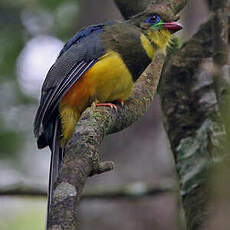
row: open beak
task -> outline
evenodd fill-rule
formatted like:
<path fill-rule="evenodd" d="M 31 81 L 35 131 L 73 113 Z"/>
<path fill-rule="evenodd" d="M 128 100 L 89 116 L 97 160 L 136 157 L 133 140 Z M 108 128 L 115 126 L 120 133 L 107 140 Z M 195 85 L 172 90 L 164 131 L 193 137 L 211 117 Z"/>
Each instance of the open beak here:
<path fill-rule="evenodd" d="M 180 23 L 174 22 L 170 22 L 166 23 L 163 23 L 163 28 L 167 29 L 172 33 L 174 33 L 182 29 L 183 27 Z"/>

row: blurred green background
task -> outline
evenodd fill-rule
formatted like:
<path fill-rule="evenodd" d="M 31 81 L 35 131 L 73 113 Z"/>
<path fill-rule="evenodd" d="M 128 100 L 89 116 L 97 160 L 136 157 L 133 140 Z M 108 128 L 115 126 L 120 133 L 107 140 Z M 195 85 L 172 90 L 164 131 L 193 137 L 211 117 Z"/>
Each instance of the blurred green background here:
<path fill-rule="evenodd" d="M 38 103 L 41 85 L 49 68 L 55 60 L 64 43 L 82 26 L 121 18 L 121 17 L 112 0 L 6 0 L 0 0 L 0 131 L 0 189 L 20 184 L 25 185 L 32 185 L 45 190 L 47 186 L 50 154 L 48 149 L 37 151 L 36 144 L 32 131 L 33 120 Z M 106 138 L 101 151 L 106 154 L 105 158 L 116 161 L 116 169 L 109 173 L 89 179 L 88 189 L 92 189 L 96 186 L 113 186 L 136 182 L 155 183 L 164 179 L 174 179 L 173 165 L 168 152 L 167 141 L 162 125 L 160 108 L 158 99 L 156 98 L 151 108 L 143 119 L 130 128 L 120 133 Z M 118 229 L 119 223 L 122 220 L 124 229 L 154 229 L 166 229 L 167 225 L 176 230 L 174 215 L 175 211 L 174 197 L 169 195 L 142 201 L 88 201 L 81 204 L 82 229 L 91 229 L 92 225 L 95 229 Z M 0 230 L 20 230 L 43 229 L 45 225 L 46 205 L 46 198 L 0 196 Z M 190 13 L 196 4 L 191 4 L 187 9 L 188 16 L 184 18 L 184 22 L 189 24 L 192 16 L 195 20 L 184 33 L 188 37 L 196 30 L 201 21 L 206 17 L 206 7 L 202 4 L 191 17 Z"/>
<path fill-rule="evenodd" d="M 79 17 L 79 1 L 39 0 L 28 0 L 10 1 L 0 0 L 0 94 L 1 98 L 0 103 L 0 188 L 20 183 L 25 184 L 34 184 L 42 187 L 46 187 L 48 176 L 49 157 L 50 157 L 48 149 L 38 152 L 32 132 L 32 125 L 35 112 L 39 97 L 41 84 L 49 67 L 54 61 L 65 40 L 72 36 Z M 44 225 L 46 204 L 45 199 L 34 198 L 6 197 L 0 197 L 0 229 L 8 230 L 19 229 L 23 230 L 28 229 L 42 229 Z"/>

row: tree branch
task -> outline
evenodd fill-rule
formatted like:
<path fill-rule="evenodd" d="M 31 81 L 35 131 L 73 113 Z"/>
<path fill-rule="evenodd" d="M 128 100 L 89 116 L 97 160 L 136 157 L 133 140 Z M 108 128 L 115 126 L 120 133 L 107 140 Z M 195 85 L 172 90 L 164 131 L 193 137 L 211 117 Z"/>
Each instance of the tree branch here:
<path fill-rule="evenodd" d="M 230 1 L 224 0 L 213 0 L 210 8 L 212 9 L 214 15 L 213 28 L 213 64 L 213 75 L 216 93 L 223 123 L 226 131 L 226 141 L 223 146 L 223 150 L 215 153 L 221 160 L 214 169 L 211 177 L 210 188 L 211 193 L 210 198 L 211 201 L 208 207 L 211 210 L 208 218 L 204 224 L 204 228 L 212 230 L 217 229 L 223 229 L 230 225 L 229 215 L 230 209 L 230 187 L 229 183 L 230 165 L 230 121 L 229 117 L 230 107 L 230 66 L 229 62 L 230 48 L 229 50 L 230 42 L 230 27 L 228 22 L 230 18 L 229 12 L 230 6 Z"/>
<path fill-rule="evenodd" d="M 139 13 L 140 12 L 144 11 L 148 5 L 153 1 L 151 0 L 141 0 L 143 1 L 137 0 L 114 0 L 114 1 L 124 18 L 127 19 L 132 16 Z"/>
<path fill-rule="evenodd" d="M 63 165 L 54 190 L 54 194 L 51 207 L 51 212 L 49 216 L 48 223 L 49 229 L 55 229 L 55 227 L 60 226 L 60 229 L 77 229 L 78 217 L 77 206 L 85 183 L 88 176 L 104 172 L 113 168 L 113 162 L 105 162 L 99 163 L 99 158 L 98 149 L 105 135 L 117 132 L 127 127 L 137 120 L 147 109 L 151 102 L 158 83 L 161 69 L 164 59 L 162 56 L 158 55 L 154 61 L 140 78 L 135 86 L 133 93 L 130 99 L 126 102 L 124 107 L 119 107 L 117 112 L 106 108 L 99 108 L 93 109 L 92 107 L 88 109 L 83 113 L 79 122 L 76 128 L 75 134 L 67 145 L 65 151 L 65 156 Z"/>
<path fill-rule="evenodd" d="M 190 0 L 168 0 L 164 1 L 160 0 L 141 0 L 143 1 L 137 0 L 114 0 L 117 6 L 121 12 L 122 16 L 126 19 L 144 10 L 148 7 L 152 7 L 154 9 L 157 5 L 161 5 L 164 7 L 164 11 L 168 13 L 169 14 L 176 15 L 186 6 L 189 1 Z"/>
<path fill-rule="evenodd" d="M 83 193 L 81 198 L 82 200 L 101 199 L 110 199 L 108 200 L 115 199 L 141 199 L 145 197 L 150 197 L 160 195 L 167 193 L 173 193 L 175 189 L 175 185 L 171 181 L 167 181 L 163 182 L 161 180 L 160 184 L 156 184 L 152 185 L 143 183 L 134 183 L 122 186 L 118 186 L 109 188 L 93 188 Z M 19 183 L 15 184 L 1 188 L 0 191 L 0 196 L 21 196 L 42 197 L 47 197 L 47 190 L 39 186 L 35 186 Z"/>

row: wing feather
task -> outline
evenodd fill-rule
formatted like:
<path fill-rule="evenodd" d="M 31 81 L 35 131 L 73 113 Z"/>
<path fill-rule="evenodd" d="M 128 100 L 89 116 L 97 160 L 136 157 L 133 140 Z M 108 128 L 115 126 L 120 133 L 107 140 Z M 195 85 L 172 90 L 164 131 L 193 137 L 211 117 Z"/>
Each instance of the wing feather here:
<path fill-rule="evenodd" d="M 40 133 L 41 125 L 44 122 L 48 121 L 49 119 L 52 115 L 55 109 L 57 108 L 58 104 L 62 98 L 66 93 L 80 77 L 84 75 L 97 61 L 97 59 L 94 59 L 89 62 L 82 61 L 76 65 L 74 67 L 69 73 L 56 87 L 51 89 L 46 95 L 44 100 L 39 107 L 39 108 L 35 117 L 34 128 L 34 132 L 36 137 L 38 137 Z"/>
<path fill-rule="evenodd" d="M 49 126 L 50 119 L 58 115 L 56 112 L 60 101 L 66 93 L 73 85 L 79 79 L 94 65 L 101 56 L 105 54 L 105 50 L 103 45 L 101 42 L 99 34 L 103 32 L 105 24 L 101 24 L 88 27 L 82 30 L 78 33 L 65 45 L 56 61 L 49 71 L 43 84 L 42 91 L 41 101 L 35 117 L 34 126 L 34 131 L 35 137 L 39 138 L 40 135 L 45 134 L 45 136 L 43 135 L 46 139 L 47 133 L 47 126 Z M 44 128 L 42 131 L 42 127 Z"/>
<path fill-rule="evenodd" d="M 63 83 L 59 88 L 57 92 L 56 92 L 54 97 L 50 103 L 49 110 L 50 111 L 48 115 L 52 114 L 55 109 L 62 98 L 67 92 L 74 84 L 76 82 L 97 62 L 97 60 L 93 60 L 89 63 L 84 63 L 84 65 L 80 68 L 82 69 L 74 69 L 73 71 L 67 79 Z M 49 117 L 46 118 L 49 119 Z"/>
<path fill-rule="evenodd" d="M 38 137 L 39 136 L 40 128 L 42 122 L 44 118 L 45 114 L 49 107 L 52 101 L 55 96 L 55 94 L 61 86 L 64 81 L 68 78 L 68 74 L 67 77 L 62 79 L 62 81 L 54 88 L 50 88 L 48 92 L 44 95 L 42 97 L 41 102 L 35 117 L 34 126 L 34 132 L 36 137 Z M 74 66 L 74 70 L 82 67 L 80 66 L 84 64 L 84 61 L 81 61 L 81 62 Z"/>

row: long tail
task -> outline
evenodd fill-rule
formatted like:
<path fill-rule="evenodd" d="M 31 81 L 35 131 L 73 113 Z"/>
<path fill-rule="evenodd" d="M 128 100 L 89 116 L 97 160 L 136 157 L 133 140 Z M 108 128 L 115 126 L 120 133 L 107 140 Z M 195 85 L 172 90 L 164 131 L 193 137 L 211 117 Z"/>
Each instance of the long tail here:
<path fill-rule="evenodd" d="M 60 122 L 59 118 L 56 118 L 54 125 L 53 134 L 52 145 L 50 145 L 51 151 L 50 171 L 49 176 L 49 185 L 48 194 L 47 213 L 47 219 L 48 221 L 48 216 L 50 211 L 52 199 L 53 197 L 53 188 L 58 176 L 59 171 L 63 159 L 64 149 L 60 147 L 59 141 L 60 131 Z"/>

